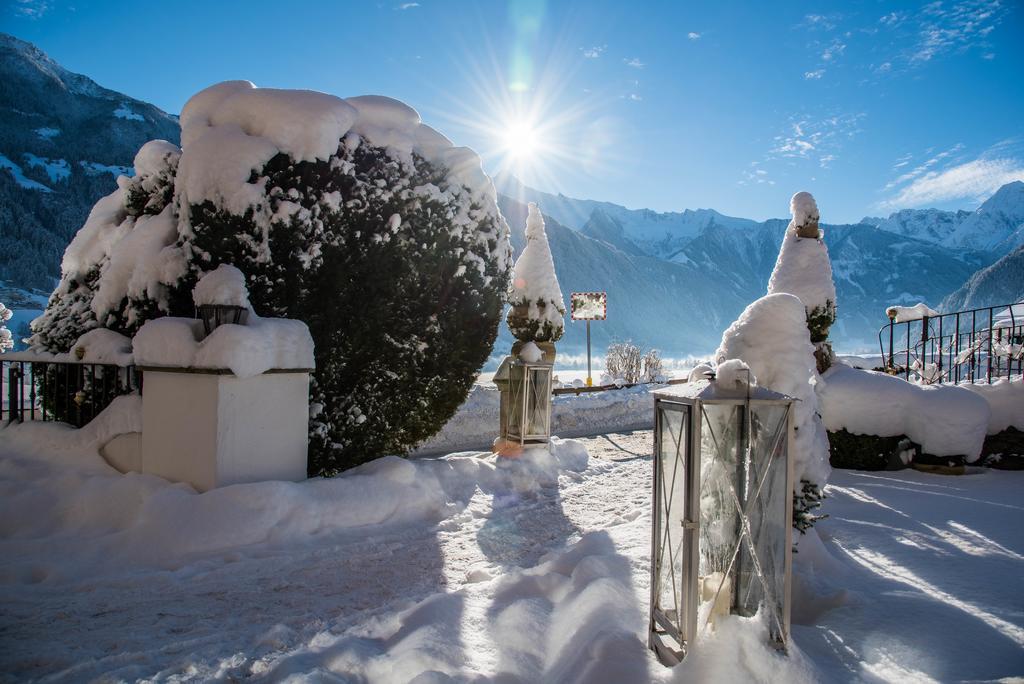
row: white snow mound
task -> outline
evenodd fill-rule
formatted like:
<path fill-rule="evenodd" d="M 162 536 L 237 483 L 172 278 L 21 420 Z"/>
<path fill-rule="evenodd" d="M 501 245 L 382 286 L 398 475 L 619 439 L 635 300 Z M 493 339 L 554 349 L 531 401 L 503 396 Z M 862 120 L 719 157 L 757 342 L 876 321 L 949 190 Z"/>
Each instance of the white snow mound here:
<path fill-rule="evenodd" d="M 891 306 L 886 309 L 886 315 L 897 323 L 919 320 L 925 317 L 931 317 L 938 316 L 941 314 L 922 302 L 912 306 Z"/>
<path fill-rule="evenodd" d="M 107 364 L 125 366 L 133 364 L 132 343 L 131 339 L 114 331 L 103 328 L 97 328 L 84 333 L 73 345 L 69 352 L 77 357 L 77 352 L 80 348 L 83 353 L 81 360 L 88 363 Z"/>
<path fill-rule="evenodd" d="M 244 274 L 237 268 L 228 264 L 220 264 L 217 268 L 201 277 L 193 289 L 193 300 L 196 306 L 209 305 L 223 305 L 236 306 L 251 309 Z"/>

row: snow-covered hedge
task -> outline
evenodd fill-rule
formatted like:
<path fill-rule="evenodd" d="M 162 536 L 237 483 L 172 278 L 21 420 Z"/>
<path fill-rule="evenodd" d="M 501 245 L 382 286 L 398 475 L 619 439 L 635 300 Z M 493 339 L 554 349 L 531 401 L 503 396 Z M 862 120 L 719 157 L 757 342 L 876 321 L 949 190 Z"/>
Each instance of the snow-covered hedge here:
<path fill-rule="evenodd" d="M 825 425 L 829 431 L 846 430 L 852 434 L 891 437 L 905 435 L 921 446 L 924 453 L 936 456 L 965 456 L 967 462 L 974 462 L 980 454 L 989 425 L 990 409 L 985 399 L 963 387 L 946 385 L 917 385 L 884 373 L 858 369 L 836 363 L 825 375 L 822 396 L 822 413 Z"/>
<path fill-rule="evenodd" d="M 311 473 L 332 473 L 385 453 L 402 453 L 438 430 L 463 401 L 496 336 L 512 258 L 507 227 L 497 208 L 495 192 L 476 155 L 421 123 L 414 109 L 379 95 L 343 99 L 317 92 L 267 89 L 236 81 L 218 84 L 196 94 L 182 110 L 182 150 L 160 140 L 147 143 L 136 158 L 136 178 L 119 178 L 117 191 L 99 201 L 65 253 L 60 282 L 43 317 L 34 324 L 34 348 L 62 353 L 88 329 L 103 327 L 131 336 L 148 320 L 164 315 L 193 316 L 192 289 L 199 277 L 229 263 L 245 274 L 251 306 L 257 315 L 298 319 L 307 324 L 316 346 L 311 435 Z"/>

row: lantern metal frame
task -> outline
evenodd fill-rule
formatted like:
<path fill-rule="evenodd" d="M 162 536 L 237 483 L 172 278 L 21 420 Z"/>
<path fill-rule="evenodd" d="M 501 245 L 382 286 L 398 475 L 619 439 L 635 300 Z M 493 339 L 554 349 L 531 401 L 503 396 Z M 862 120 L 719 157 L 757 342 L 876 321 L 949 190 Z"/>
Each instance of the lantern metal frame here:
<path fill-rule="evenodd" d="M 526 362 L 519 358 L 506 357 L 493 378 L 501 391 L 501 432 L 504 439 L 524 445 L 534 443 L 545 443 L 550 440 L 551 428 L 553 363 L 544 361 L 534 362 Z M 536 425 L 535 415 L 543 414 L 543 431 L 532 430 Z M 543 378 L 539 383 L 536 379 L 538 375 Z M 537 400 L 531 406 L 531 398 Z M 514 419 L 518 412 L 518 421 Z"/>
<path fill-rule="evenodd" d="M 248 318 L 248 308 L 234 305 L 212 304 L 197 305 L 197 317 L 202 320 L 205 334 L 209 336 L 218 326 L 226 324 L 234 324 L 245 325 Z"/>
<path fill-rule="evenodd" d="M 753 457 L 751 446 L 752 413 L 762 406 L 785 406 L 786 410 L 769 441 L 769 450 L 761 453 L 762 459 L 776 460 L 779 449 L 785 444 L 785 500 L 784 529 L 784 594 L 780 605 L 767 585 L 758 557 L 749 514 L 775 464 L 771 461 L 763 471 L 752 496 L 738 497 L 735 484 L 730 482 L 729 487 L 740 525 L 728 567 L 715 591 L 711 611 L 716 607 L 727 580 L 729 593 L 738 588 L 730 576 L 738 573 L 737 562 L 744 544 L 765 595 L 760 605 L 769 600 L 781 607 L 781 616 L 772 605 L 771 637 L 784 651 L 790 634 L 792 551 L 792 515 L 794 399 L 760 387 L 726 389 L 706 380 L 666 388 L 654 394 L 654 461 L 650 602 L 648 645 L 665 665 L 675 665 L 683 659 L 698 632 L 702 469 L 701 439 L 707 414 L 704 406 L 742 406 L 737 452 L 743 449 L 743 464 Z M 681 414 L 680 428 L 668 457 L 672 459 L 671 482 L 667 482 L 662 414 L 666 411 Z M 666 561 L 671 565 L 674 553 L 680 554 L 679 575 L 670 567 L 675 607 L 662 605 L 662 570 Z M 671 527 L 663 519 L 667 513 L 675 516 L 682 514 L 676 529 L 682 531 L 682 539 L 673 539 Z M 676 487 L 682 487 L 683 512 L 671 510 Z M 729 611 L 735 613 L 736 596 L 731 596 Z M 670 558 L 663 556 L 667 548 Z"/>

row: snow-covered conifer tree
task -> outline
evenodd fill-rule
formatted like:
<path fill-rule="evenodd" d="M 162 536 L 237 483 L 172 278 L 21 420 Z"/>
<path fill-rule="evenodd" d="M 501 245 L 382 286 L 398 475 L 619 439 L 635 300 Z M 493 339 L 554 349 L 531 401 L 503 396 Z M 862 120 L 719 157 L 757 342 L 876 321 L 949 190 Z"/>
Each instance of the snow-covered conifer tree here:
<path fill-rule="evenodd" d="M 564 317 L 566 310 L 555 272 L 553 260 L 545 229 L 544 219 L 537 205 L 530 202 L 525 234 L 527 242 L 525 248 L 515 264 L 509 292 L 509 302 L 512 307 L 506 319 L 511 332 L 518 340 L 526 342 L 554 342 L 560 339 L 564 331 Z"/>
<path fill-rule="evenodd" d="M 791 199 L 792 220 L 787 227 L 778 258 L 768 285 L 768 294 L 787 293 L 795 295 L 803 302 L 806 309 L 806 324 L 810 333 L 811 342 L 815 345 L 818 370 L 823 373 L 831 364 L 832 353 L 827 341 L 829 329 L 836 317 L 836 294 L 828 251 L 819 228 L 819 212 L 813 196 L 807 192 L 797 192 Z"/>

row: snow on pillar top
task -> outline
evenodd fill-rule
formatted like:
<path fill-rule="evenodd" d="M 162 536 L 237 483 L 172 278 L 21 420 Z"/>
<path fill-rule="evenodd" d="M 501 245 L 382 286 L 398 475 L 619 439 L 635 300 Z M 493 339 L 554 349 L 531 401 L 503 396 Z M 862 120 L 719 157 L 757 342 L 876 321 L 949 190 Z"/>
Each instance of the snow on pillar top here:
<path fill-rule="evenodd" d="M 507 321 L 510 329 L 517 338 L 524 341 L 553 342 L 559 340 L 564 330 L 565 307 L 546 234 L 543 216 L 535 203 L 530 203 L 525 233 L 527 240 L 526 246 L 515 264 L 509 296 L 513 309 L 509 314 Z M 522 307 L 526 307 L 527 311 L 522 311 Z"/>

